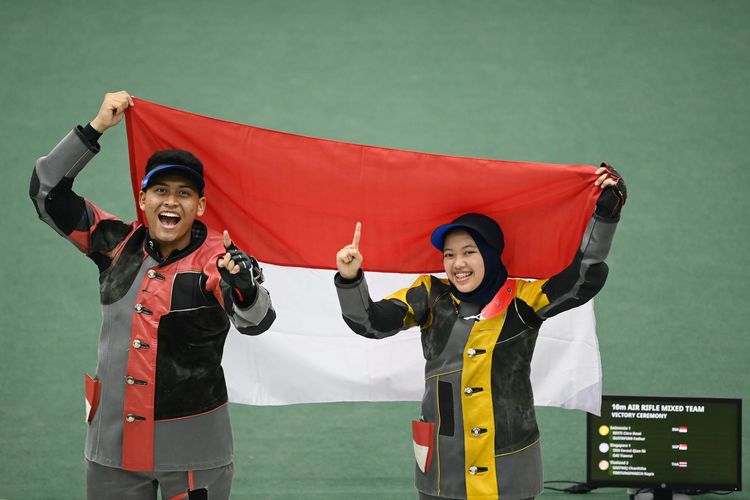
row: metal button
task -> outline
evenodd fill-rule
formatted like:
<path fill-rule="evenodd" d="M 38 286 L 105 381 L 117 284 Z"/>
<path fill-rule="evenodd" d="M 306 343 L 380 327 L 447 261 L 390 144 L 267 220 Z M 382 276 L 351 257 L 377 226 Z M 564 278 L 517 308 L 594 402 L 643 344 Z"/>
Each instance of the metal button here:
<path fill-rule="evenodd" d="M 469 469 L 469 473 L 472 475 L 476 475 L 478 471 L 478 467 L 474 466 L 471 466 Z"/>
<path fill-rule="evenodd" d="M 147 349 L 150 347 L 149 344 L 145 343 L 139 339 L 135 339 L 132 343 L 133 347 L 137 349 Z"/>
<path fill-rule="evenodd" d="M 474 357 L 476 354 L 476 349 L 472 348 L 468 349 L 467 353 L 469 357 Z"/>
<path fill-rule="evenodd" d="M 130 385 L 136 384 L 135 383 L 135 379 L 131 376 L 127 376 L 126 379 L 126 383 Z"/>
<path fill-rule="evenodd" d="M 156 273 L 153 269 L 149 269 L 147 273 L 147 276 L 152 279 L 156 277 L 157 274 Z"/>
<path fill-rule="evenodd" d="M 483 387 L 465 387 L 464 392 L 467 396 L 471 396 L 474 393 L 482 392 L 483 391 Z"/>
<path fill-rule="evenodd" d="M 472 435 L 476 437 L 488 431 L 487 430 L 486 428 L 474 427 L 471 431 Z"/>
<path fill-rule="evenodd" d="M 464 392 L 465 394 L 470 395 L 474 392 L 472 387 L 466 387 L 464 390 Z"/>
<path fill-rule="evenodd" d="M 137 304 L 136 304 L 134 308 L 137 313 L 140 313 L 149 315 L 153 314 L 153 312 L 145 307 L 145 306 L 139 303 Z"/>
<path fill-rule="evenodd" d="M 132 414 L 128 414 L 126 417 L 126 421 L 129 422 L 134 422 L 135 420 L 135 416 Z"/>

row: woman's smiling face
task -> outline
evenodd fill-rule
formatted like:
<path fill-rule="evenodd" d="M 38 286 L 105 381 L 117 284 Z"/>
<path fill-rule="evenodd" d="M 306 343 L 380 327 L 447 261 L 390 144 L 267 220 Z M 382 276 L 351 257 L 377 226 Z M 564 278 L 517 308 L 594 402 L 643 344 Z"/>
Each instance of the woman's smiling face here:
<path fill-rule="evenodd" d="M 477 289 L 484 279 L 485 269 L 483 258 L 475 241 L 469 233 L 462 229 L 455 229 L 446 235 L 443 246 L 443 256 L 444 268 L 448 278 L 459 292 L 468 293 Z"/>

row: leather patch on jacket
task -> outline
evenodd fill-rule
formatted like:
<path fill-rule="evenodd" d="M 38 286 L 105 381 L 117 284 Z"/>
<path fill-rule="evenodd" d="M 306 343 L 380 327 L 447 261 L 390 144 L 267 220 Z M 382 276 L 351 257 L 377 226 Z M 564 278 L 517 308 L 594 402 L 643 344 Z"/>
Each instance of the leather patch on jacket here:
<path fill-rule="evenodd" d="M 161 317 L 158 329 L 158 353 L 157 357 L 154 418 L 157 420 L 182 417 L 197 414 L 216 408 L 227 401 L 227 394 L 221 362 L 224 344 L 229 326 L 229 320 L 223 312 L 217 312 L 218 302 L 216 307 L 207 307 L 182 311 L 175 311 Z"/>
<path fill-rule="evenodd" d="M 143 243 L 146 231 L 145 227 L 141 226 L 131 236 L 113 266 L 100 274 L 100 291 L 101 303 L 105 305 L 112 304 L 126 295 L 138 273 L 144 258 Z M 107 235 L 101 235 L 102 242 L 109 241 Z M 100 248 L 107 248 L 103 244 Z"/>
<path fill-rule="evenodd" d="M 424 358 L 428 360 L 438 357 L 442 352 L 447 344 L 457 317 L 456 309 L 449 291 L 449 287 L 437 279 L 433 278 L 431 287 L 429 300 L 433 302 L 430 308 L 430 321 L 422 330 L 421 338 Z"/>
<path fill-rule="evenodd" d="M 193 309 L 201 307 L 205 307 L 218 306 L 218 301 L 211 295 L 205 294 L 203 285 L 206 281 L 206 276 L 199 272 L 184 272 L 175 274 L 172 290 L 170 311 L 175 311 Z"/>

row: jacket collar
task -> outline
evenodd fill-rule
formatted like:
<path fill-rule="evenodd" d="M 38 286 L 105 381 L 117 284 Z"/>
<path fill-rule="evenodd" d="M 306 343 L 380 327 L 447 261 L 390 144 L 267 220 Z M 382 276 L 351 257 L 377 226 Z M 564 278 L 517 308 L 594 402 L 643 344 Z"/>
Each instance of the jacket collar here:
<path fill-rule="evenodd" d="M 207 236 L 207 228 L 201 221 L 194 220 L 191 230 L 191 240 L 187 247 L 173 251 L 169 256 L 165 257 L 161 255 L 158 242 L 152 239 L 147 230 L 144 244 L 145 251 L 159 263 L 158 267 L 163 267 L 188 255 L 194 251 L 203 244 Z"/>

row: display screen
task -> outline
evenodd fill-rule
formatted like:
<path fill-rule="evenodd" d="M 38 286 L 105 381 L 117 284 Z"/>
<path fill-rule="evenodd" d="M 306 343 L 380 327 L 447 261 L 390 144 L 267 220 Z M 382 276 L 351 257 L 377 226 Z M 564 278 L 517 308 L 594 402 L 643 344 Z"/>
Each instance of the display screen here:
<path fill-rule="evenodd" d="M 616 396 L 605 395 L 602 399 L 602 413 L 600 417 L 589 414 L 587 421 L 587 483 L 596 487 L 613 486 L 679 488 L 709 490 L 741 490 L 741 399 Z"/>

